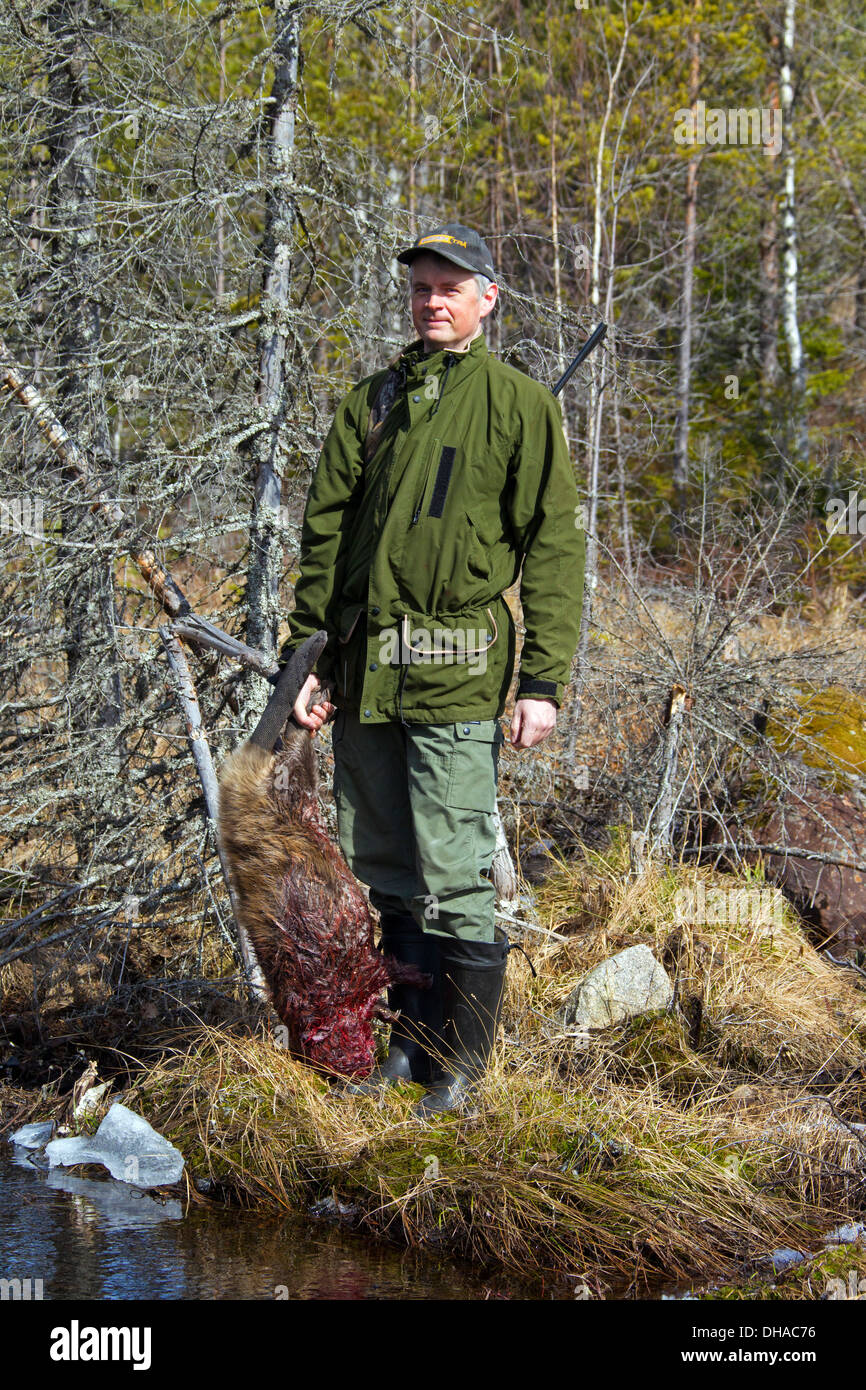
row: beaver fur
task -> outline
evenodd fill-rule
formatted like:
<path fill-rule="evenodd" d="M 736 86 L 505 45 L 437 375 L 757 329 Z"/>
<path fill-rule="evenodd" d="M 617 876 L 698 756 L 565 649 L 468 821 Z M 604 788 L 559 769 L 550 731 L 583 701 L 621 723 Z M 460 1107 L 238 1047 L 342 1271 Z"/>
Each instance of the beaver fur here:
<path fill-rule="evenodd" d="M 275 1010 L 287 1028 L 289 1050 L 310 1064 L 335 1075 L 364 1076 L 370 1072 L 374 1059 L 373 1016 L 392 1018 L 380 997 L 386 985 L 401 980 L 427 984 L 427 978 L 374 949 L 371 911 L 340 850 L 330 839 L 319 808 L 316 753 L 310 733 L 288 718 L 299 691 L 327 636 L 320 632 L 302 646 L 286 667 L 253 736 L 229 758 L 220 773 L 219 831 L 239 903 L 239 914 L 267 982 Z"/>

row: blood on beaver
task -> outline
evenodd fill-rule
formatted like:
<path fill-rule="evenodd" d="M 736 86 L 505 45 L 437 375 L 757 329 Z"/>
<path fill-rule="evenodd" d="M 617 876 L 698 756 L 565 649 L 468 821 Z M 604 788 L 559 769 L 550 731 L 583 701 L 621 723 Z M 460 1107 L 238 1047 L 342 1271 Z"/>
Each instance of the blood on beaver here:
<path fill-rule="evenodd" d="M 319 807 L 316 753 L 310 735 L 290 715 L 297 696 L 328 638 L 322 631 L 306 641 L 289 660 L 252 736 L 229 758 L 220 773 L 219 834 L 235 888 L 239 914 L 269 988 L 274 1009 L 286 1027 L 290 1052 L 312 1066 L 334 1075 L 367 1076 L 374 1062 L 373 1018 L 394 1019 L 380 995 L 389 983 L 429 984 L 429 977 L 375 950 L 371 911 L 339 848 L 330 839 Z"/>

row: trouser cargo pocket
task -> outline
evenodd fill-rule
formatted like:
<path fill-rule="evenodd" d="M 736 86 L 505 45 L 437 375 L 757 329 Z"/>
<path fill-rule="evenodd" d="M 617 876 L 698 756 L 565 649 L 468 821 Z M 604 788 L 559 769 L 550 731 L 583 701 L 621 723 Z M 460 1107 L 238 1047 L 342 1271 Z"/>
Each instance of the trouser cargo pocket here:
<path fill-rule="evenodd" d="M 499 752 L 505 737 L 497 718 L 475 721 L 456 721 L 449 776 L 445 802 L 448 806 L 492 813 L 495 807 Z"/>

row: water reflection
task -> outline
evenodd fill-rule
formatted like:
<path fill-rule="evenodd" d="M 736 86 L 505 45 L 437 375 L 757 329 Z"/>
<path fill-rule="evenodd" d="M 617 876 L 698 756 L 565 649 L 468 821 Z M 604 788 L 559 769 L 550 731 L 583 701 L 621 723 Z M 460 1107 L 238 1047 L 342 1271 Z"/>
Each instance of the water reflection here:
<path fill-rule="evenodd" d="M 163 1200 L 124 1184 L 41 1170 L 22 1154 L 0 1155 L 0 1278 L 41 1280 L 45 1300 L 81 1299 L 90 1300 L 138 1299 L 187 1300 L 252 1299 L 423 1300 L 521 1296 L 513 1281 L 500 1276 L 484 1276 L 459 1263 L 396 1250 L 328 1226 L 294 1217 L 280 1220 L 239 1213 L 193 1208 L 184 1216 L 181 1200 Z"/>

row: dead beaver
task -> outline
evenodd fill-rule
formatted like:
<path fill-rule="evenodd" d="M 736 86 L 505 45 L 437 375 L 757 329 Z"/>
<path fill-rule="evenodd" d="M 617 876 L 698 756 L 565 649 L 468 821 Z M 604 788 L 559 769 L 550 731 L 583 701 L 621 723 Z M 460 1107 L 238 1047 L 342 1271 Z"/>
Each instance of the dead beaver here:
<path fill-rule="evenodd" d="M 220 774 L 219 832 L 237 894 L 240 916 L 270 990 L 274 1007 L 287 1029 L 289 1050 L 313 1066 L 336 1075 L 367 1076 L 375 1059 L 371 1018 L 393 1019 L 380 995 L 388 983 L 428 984 L 430 978 L 374 949 L 371 911 L 339 848 L 330 840 L 318 806 L 316 756 L 311 736 L 290 717 L 297 696 L 328 638 L 322 631 L 306 641 L 288 661 L 253 734 L 227 761 Z"/>

